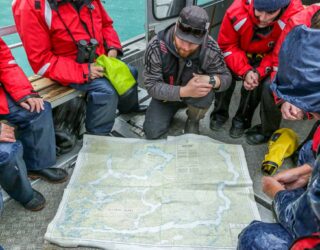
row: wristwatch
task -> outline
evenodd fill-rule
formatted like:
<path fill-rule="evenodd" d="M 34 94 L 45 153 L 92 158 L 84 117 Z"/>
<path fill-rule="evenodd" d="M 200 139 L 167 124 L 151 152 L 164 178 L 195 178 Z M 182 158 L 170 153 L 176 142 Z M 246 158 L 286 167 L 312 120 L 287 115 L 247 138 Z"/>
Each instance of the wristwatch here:
<path fill-rule="evenodd" d="M 216 81 L 214 77 L 214 75 L 210 75 L 209 85 L 210 83 L 213 87 L 215 90 Z"/>

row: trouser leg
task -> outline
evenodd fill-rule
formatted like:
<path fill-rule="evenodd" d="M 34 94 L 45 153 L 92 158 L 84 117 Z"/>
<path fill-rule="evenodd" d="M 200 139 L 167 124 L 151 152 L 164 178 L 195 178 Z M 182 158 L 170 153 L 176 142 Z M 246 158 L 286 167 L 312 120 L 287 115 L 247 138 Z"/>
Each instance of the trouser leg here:
<path fill-rule="evenodd" d="M 311 182 L 313 185 L 309 185 L 308 189 L 301 188 L 290 190 L 286 190 L 278 192 L 274 200 L 274 209 L 276 213 L 278 220 L 286 230 L 296 237 L 300 237 L 304 235 L 308 235 L 312 233 L 320 230 L 319 219 L 316 215 L 317 209 L 315 211 L 315 207 L 311 207 L 313 203 L 311 197 L 312 196 L 310 192 L 314 186 L 313 178 L 311 178 Z M 316 187 L 316 193 L 318 190 Z"/>
<path fill-rule="evenodd" d="M 238 245 L 237 250 L 268 250 L 270 249 L 275 250 L 284 250 L 288 249 L 293 241 L 292 236 L 278 223 L 269 223 L 254 221 L 244 229 L 239 235 Z"/>
<path fill-rule="evenodd" d="M 2 215 L 3 211 L 3 200 L 2 193 L 0 190 L 0 217 Z M 1 250 L 1 245 L 0 248 Z"/>
<path fill-rule="evenodd" d="M 171 123 L 174 116 L 178 109 L 183 107 L 183 103 L 179 102 L 165 102 L 154 99 L 152 99 L 146 113 L 144 125 L 143 125 L 145 133 L 147 139 L 156 139 L 168 132 Z"/>
<path fill-rule="evenodd" d="M 18 105 L 9 97 L 7 97 L 9 106 L 10 114 L 0 116 L 2 118 L 17 126 L 17 137 L 22 143 L 24 150 L 23 158 L 28 170 L 40 170 L 54 165 L 56 161 L 56 152 L 54 131 L 51 106 L 49 103 L 45 102 L 44 105 L 45 109 L 39 113 L 35 112 L 29 112 Z"/>
<path fill-rule="evenodd" d="M 139 109 L 138 87 L 138 83 L 136 83 L 131 89 L 127 91 L 124 95 L 120 96 L 119 97 L 119 101 L 118 106 L 119 112 L 125 114 Z M 130 65 L 128 65 L 129 68 L 132 74 L 136 81 L 138 80 L 138 72 L 136 68 Z"/>
<path fill-rule="evenodd" d="M 265 82 L 263 88 L 261 102 L 260 111 L 260 115 L 262 127 L 262 131 L 261 131 L 264 135 L 269 136 L 273 134 L 273 132 L 279 129 L 281 121 L 282 115 L 280 110 L 278 106 L 275 104 L 273 96 L 271 91 L 269 82 Z"/>
<path fill-rule="evenodd" d="M 247 91 L 242 85 L 241 92 L 241 97 L 239 106 L 235 116 L 233 119 L 232 123 L 234 127 L 250 128 L 251 126 L 252 119 L 255 111 L 260 102 L 263 86 L 266 81 L 266 80 L 262 82 L 261 83 L 258 87 L 251 91 Z"/>
<path fill-rule="evenodd" d="M 33 191 L 27 176 L 27 172 L 25 164 L 23 160 L 23 152 L 22 145 L 19 141 L 14 143 L 0 143 L 0 184 L 3 189 L 8 193 L 10 197 L 23 204 L 29 202 L 33 197 Z"/>
<path fill-rule="evenodd" d="M 118 101 L 118 96 L 115 90 L 110 83 L 106 78 L 98 78 L 86 84 L 71 84 L 70 86 L 76 89 L 86 92 L 87 96 L 86 121 L 85 121 L 86 129 L 88 133 L 96 135 L 105 135 L 111 132 L 116 116 L 116 112 Z"/>
<path fill-rule="evenodd" d="M 309 140 L 303 145 L 299 152 L 298 162 L 298 166 L 300 166 L 307 163 L 308 164 L 312 166 L 314 166 L 316 160 L 312 149 L 312 140 Z"/>
<path fill-rule="evenodd" d="M 232 82 L 230 86 L 226 91 L 222 92 L 216 92 L 215 94 L 214 109 L 210 116 L 212 121 L 213 120 L 218 120 L 224 122 L 228 120 L 229 116 L 229 108 L 231 100 L 234 90 L 236 86 L 236 79 L 233 78 Z"/>

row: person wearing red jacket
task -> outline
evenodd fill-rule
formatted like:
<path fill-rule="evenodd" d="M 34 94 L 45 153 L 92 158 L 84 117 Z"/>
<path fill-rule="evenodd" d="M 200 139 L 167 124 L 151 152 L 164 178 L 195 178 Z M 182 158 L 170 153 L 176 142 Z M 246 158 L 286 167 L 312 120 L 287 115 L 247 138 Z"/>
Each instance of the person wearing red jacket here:
<path fill-rule="evenodd" d="M 290 31 L 295 27 L 303 24 L 309 27 L 311 26 L 312 18 L 317 18 L 320 14 L 320 4 L 314 4 L 307 7 L 303 10 L 290 18 L 277 43 L 276 44 L 272 57 L 273 63 L 273 71 L 270 78 L 274 80 L 278 70 L 279 58 L 278 58 L 281 47 L 285 39 Z M 274 98 L 274 103 L 270 102 L 269 111 L 267 115 L 269 114 L 271 115 L 270 119 L 276 115 L 274 114 L 279 114 L 276 116 L 281 118 L 281 112 L 284 119 L 291 120 L 301 120 L 304 116 L 304 112 L 300 109 L 291 103 L 287 101 L 285 101 L 277 95 L 277 93 L 273 91 L 272 93 Z M 280 127 L 281 119 L 273 119 L 273 123 L 275 127 Z M 265 136 L 262 133 L 261 137 Z M 279 108 L 281 105 L 281 110 Z M 262 123 L 262 128 L 264 125 Z M 264 96 L 261 98 L 265 98 Z"/>
<path fill-rule="evenodd" d="M 28 175 L 32 178 L 42 178 L 55 183 L 61 182 L 67 180 L 67 172 L 61 169 L 54 168 L 50 168 L 56 161 L 55 141 L 52 117 L 51 107 L 49 103 L 43 101 L 38 94 L 33 90 L 32 86 L 23 72 L 16 63 L 9 49 L 0 37 L 0 120 L 5 120 L 16 127 L 18 134 L 18 138 L 23 146 L 23 159 L 18 158 L 20 162 L 24 161 L 28 171 Z M 0 135 L 0 158 L 1 172 L 9 166 L 14 167 L 12 163 L 22 149 L 21 145 L 12 144 L 8 145 L 5 141 L 1 140 L 1 132 Z M 16 175 L 22 175 L 18 173 L 12 170 L 11 180 L 20 179 Z M 1 182 L 6 180 L 10 183 L 9 178 L 5 180 L 1 178 L 0 184 L 7 186 Z M 25 190 L 25 194 L 30 197 L 30 193 Z M 4 176 L 3 171 L 0 176 Z M 13 174 L 17 178 L 12 178 Z M 17 162 L 19 170 L 23 172 L 19 167 Z"/>
<path fill-rule="evenodd" d="M 270 83 L 269 78 L 272 68 L 272 55 L 274 47 L 289 18 L 304 8 L 300 0 L 235 0 L 228 9 L 223 20 L 218 38 L 218 43 L 224 53 L 224 57 L 227 64 L 234 76 L 233 83 L 228 91 L 216 94 L 215 106 L 211 116 L 210 127 L 214 130 L 219 130 L 229 117 L 229 107 L 232 95 L 235 88 L 236 80 L 243 80 L 243 85 L 241 91 L 241 98 L 239 106 L 235 116 L 232 121 L 232 125 L 229 133 L 232 138 L 237 138 L 242 136 L 246 129 L 250 128 L 253 114 L 260 101 L 263 89 L 268 89 Z M 270 127 L 270 136 L 274 130 L 270 121 L 265 121 L 262 113 L 261 115 L 262 123 L 267 123 Z M 256 128 L 254 127 L 252 133 Z"/>
<path fill-rule="evenodd" d="M 103 68 L 94 64 L 94 60 L 97 55 L 106 54 L 111 57 L 116 57 L 122 55 L 122 50 L 119 38 L 113 26 L 113 21 L 106 12 L 103 7 L 100 0 L 17 0 L 13 2 L 13 13 L 17 29 L 26 51 L 29 62 L 35 73 L 54 80 L 64 85 L 86 92 L 87 98 L 86 129 L 88 133 L 98 135 L 105 135 L 109 133 L 113 126 L 116 115 L 116 111 L 118 104 L 118 96 L 115 90 L 107 79 L 103 77 Z M 130 109 L 139 109 L 136 90 L 131 98 L 135 98 L 131 107 L 122 106 L 127 113 Z"/>
<path fill-rule="evenodd" d="M 263 249 L 289 249 L 291 244 L 295 239 L 313 234 L 320 231 L 320 126 L 315 131 L 312 142 L 304 145 L 304 150 L 300 150 L 298 167 L 285 170 L 273 176 L 263 177 L 262 182 L 262 189 L 273 201 L 273 210 L 278 223 L 269 223 L 254 221 L 239 234 L 238 250 Z M 272 84 L 271 87 L 284 100 L 305 111 L 310 113 L 316 121 L 320 119 L 320 102 L 318 97 L 320 93 L 320 70 L 319 66 L 320 54 L 319 42 L 320 38 L 320 13 L 312 16 L 310 28 L 303 25 L 296 26 L 288 35 L 282 45 L 279 55 L 279 71 L 276 77 L 277 85 Z"/>

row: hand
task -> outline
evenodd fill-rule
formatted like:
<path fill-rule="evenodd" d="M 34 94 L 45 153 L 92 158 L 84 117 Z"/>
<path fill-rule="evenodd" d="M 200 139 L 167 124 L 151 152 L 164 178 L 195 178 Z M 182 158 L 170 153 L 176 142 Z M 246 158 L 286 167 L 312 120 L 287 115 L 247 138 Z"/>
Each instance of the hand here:
<path fill-rule="evenodd" d="M 104 69 L 103 67 L 95 65 L 95 63 L 91 63 L 90 66 L 90 79 L 92 80 L 94 79 L 103 77 Z"/>
<path fill-rule="evenodd" d="M 213 87 L 210 83 L 209 85 L 209 80 L 206 78 L 209 78 L 209 76 L 203 76 L 199 77 L 195 76 L 187 83 L 187 85 L 180 88 L 180 97 L 192 97 L 197 98 L 205 96 L 212 90 Z"/>
<path fill-rule="evenodd" d="M 271 177 L 268 176 L 267 178 L 266 176 L 262 178 L 262 188 L 263 192 L 267 195 L 272 199 L 274 199 L 275 195 L 280 191 L 285 190 L 285 189 L 282 184 L 278 182 L 275 178 Z"/>
<path fill-rule="evenodd" d="M 295 168 L 282 171 L 273 177 L 275 179 L 282 184 L 285 188 L 290 190 L 303 187 L 307 185 L 310 177 L 312 173 L 312 168 L 309 164 L 305 164 L 303 165 Z"/>
<path fill-rule="evenodd" d="M 304 116 L 304 115 L 303 111 L 299 108 L 295 106 L 288 102 L 286 102 L 282 104 L 281 109 L 282 117 L 287 120 L 302 120 Z"/>
<path fill-rule="evenodd" d="M 259 84 L 259 74 L 251 70 L 246 74 L 243 84 L 243 85 L 246 90 L 251 91 L 255 89 Z"/>
<path fill-rule="evenodd" d="M 115 49 L 110 49 L 112 50 L 109 50 L 107 55 L 109 56 L 107 57 L 112 57 L 116 58 L 118 55 L 118 51 Z"/>
<path fill-rule="evenodd" d="M 31 97 L 22 102 L 20 104 L 21 107 L 31 112 L 37 111 L 35 112 L 40 113 L 43 109 L 44 111 L 44 102 L 42 98 L 37 98 Z"/>
<path fill-rule="evenodd" d="M 0 132 L 0 142 L 14 142 L 16 141 L 14 133 L 14 127 L 12 127 L 4 123 L 1 123 Z"/>

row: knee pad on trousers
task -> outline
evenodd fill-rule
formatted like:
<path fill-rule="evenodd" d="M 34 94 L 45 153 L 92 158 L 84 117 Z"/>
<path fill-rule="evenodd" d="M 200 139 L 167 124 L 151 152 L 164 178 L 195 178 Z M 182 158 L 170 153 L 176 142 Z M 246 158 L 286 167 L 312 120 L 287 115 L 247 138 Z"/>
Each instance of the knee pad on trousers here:
<path fill-rule="evenodd" d="M 89 93 L 87 98 L 88 102 L 87 107 L 86 128 L 88 133 L 95 134 L 102 134 L 100 135 L 106 134 L 110 132 L 113 126 L 116 116 L 116 112 L 118 101 L 118 97 L 115 91 L 113 90 L 107 93 L 93 91 Z"/>

